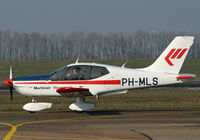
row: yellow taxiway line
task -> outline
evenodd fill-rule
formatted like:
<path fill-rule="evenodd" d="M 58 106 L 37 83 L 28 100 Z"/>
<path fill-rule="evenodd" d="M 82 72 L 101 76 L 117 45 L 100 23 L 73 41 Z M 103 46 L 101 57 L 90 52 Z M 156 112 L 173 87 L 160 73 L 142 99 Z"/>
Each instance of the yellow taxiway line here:
<path fill-rule="evenodd" d="M 17 129 L 17 127 L 21 126 L 21 124 L 15 125 L 14 125 L 7 123 L 2 123 L 0 122 L 1 125 L 5 125 L 11 127 L 11 129 L 8 133 L 4 138 L 4 140 L 10 140 L 10 139 L 16 131 Z"/>
<path fill-rule="evenodd" d="M 165 115 L 170 113 L 171 114 L 184 113 L 181 111 L 179 112 L 163 112 L 145 113 L 135 114 L 119 115 L 110 115 L 96 116 L 80 117 L 71 118 L 59 119 L 46 120 L 36 121 L 22 123 L 15 125 L 10 124 L 8 123 L 4 123 L 0 122 L 0 125 L 5 125 L 11 127 L 11 129 L 4 138 L 4 140 L 10 140 L 12 136 L 13 137 L 24 137 L 35 138 L 40 139 L 38 138 L 43 139 L 41 138 L 47 139 L 46 137 L 29 136 L 14 135 L 14 134 L 17 130 L 18 127 L 25 125 L 40 123 L 50 122 L 54 122 L 70 120 L 75 120 L 92 119 L 102 118 L 119 117 L 123 117 L 136 116 L 153 115 Z M 91 138 L 79 138 L 78 140 L 80 139 L 81 140 L 88 140 Z M 123 140 L 121 139 L 102 139 L 105 140 Z M 69 140 L 74 138 L 63 138 L 61 139 L 65 139 Z M 51 137 L 52 138 L 48 138 L 48 139 L 59 139 L 55 137 L 55 138 Z"/>

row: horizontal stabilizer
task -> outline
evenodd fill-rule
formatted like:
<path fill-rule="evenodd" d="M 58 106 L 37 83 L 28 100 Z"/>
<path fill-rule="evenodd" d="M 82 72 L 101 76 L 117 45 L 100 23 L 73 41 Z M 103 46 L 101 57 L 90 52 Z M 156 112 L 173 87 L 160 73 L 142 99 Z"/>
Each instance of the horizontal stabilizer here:
<path fill-rule="evenodd" d="M 196 78 L 196 75 L 194 74 L 180 74 L 175 78 L 178 79 L 192 79 Z"/>

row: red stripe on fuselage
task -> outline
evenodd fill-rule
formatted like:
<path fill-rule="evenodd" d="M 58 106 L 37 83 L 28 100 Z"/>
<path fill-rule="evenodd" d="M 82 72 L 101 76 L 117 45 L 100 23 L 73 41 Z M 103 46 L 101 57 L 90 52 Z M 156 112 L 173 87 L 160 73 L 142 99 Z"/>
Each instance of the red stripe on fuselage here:
<path fill-rule="evenodd" d="M 17 83 L 17 82 L 14 84 L 79 84 L 94 85 L 105 85 L 103 84 L 108 85 L 119 85 L 121 84 L 121 80 L 99 80 L 97 81 L 58 81 L 42 82 L 21 82 Z"/>

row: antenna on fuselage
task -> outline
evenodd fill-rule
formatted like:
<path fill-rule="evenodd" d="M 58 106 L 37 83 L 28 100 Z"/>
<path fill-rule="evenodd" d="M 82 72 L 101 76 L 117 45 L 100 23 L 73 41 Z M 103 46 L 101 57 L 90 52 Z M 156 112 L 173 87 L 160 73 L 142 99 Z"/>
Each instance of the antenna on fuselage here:
<path fill-rule="evenodd" d="M 75 63 L 79 63 L 78 60 L 79 62 L 79 55 Z"/>
<path fill-rule="evenodd" d="M 125 68 L 123 67 L 127 64 L 128 60 L 128 58 L 123 65 L 120 67 Z"/>

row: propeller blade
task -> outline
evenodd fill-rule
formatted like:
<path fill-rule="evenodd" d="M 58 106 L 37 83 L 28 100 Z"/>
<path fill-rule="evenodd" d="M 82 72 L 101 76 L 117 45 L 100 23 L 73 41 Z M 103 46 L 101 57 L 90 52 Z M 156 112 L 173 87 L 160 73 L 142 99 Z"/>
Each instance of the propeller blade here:
<path fill-rule="evenodd" d="M 13 87 L 10 87 L 10 91 L 11 101 L 13 101 Z"/>
<path fill-rule="evenodd" d="M 12 79 L 12 67 L 10 65 L 10 75 L 9 79 Z"/>
<path fill-rule="evenodd" d="M 4 85 L 10 88 L 10 92 L 11 102 L 13 99 L 13 85 L 12 72 L 12 68 L 10 65 L 10 75 L 8 80 L 4 81 Z"/>

